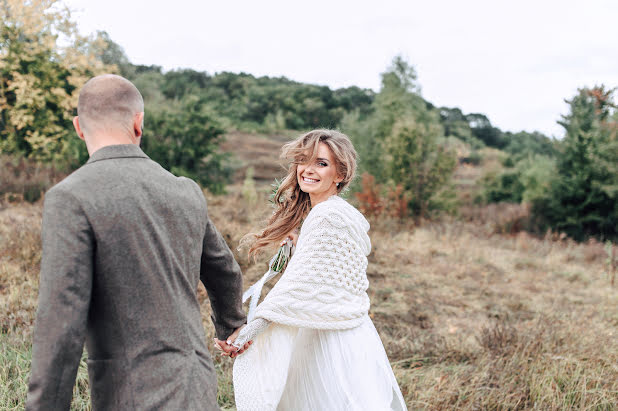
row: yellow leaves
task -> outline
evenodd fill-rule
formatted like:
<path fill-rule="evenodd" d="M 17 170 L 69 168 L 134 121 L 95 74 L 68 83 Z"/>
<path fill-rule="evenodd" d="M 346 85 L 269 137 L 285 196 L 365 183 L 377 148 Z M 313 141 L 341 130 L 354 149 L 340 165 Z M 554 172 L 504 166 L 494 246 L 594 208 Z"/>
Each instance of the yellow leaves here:
<path fill-rule="evenodd" d="M 65 130 L 55 125 L 51 125 L 43 130 L 29 130 L 26 134 L 25 140 L 29 143 L 32 148 L 34 155 L 39 158 L 47 158 L 51 157 L 52 153 L 57 150 L 60 143 L 65 134 Z"/>
<path fill-rule="evenodd" d="M 43 90 L 38 86 L 38 78 L 32 74 L 22 74 L 18 72 L 12 72 L 13 80 L 8 82 L 8 90 L 13 91 L 16 99 L 15 106 L 17 108 L 40 109 L 44 107 L 46 100 Z"/>
<path fill-rule="evenodd" d="M 21 130 L 28 126 L 33 120 L 34 122 L 34 117 L 31 112 L 23 110 L 13 110 L 10 116 L 9 115 L 8 123 L 13 125 L 16 130 Z"/>
<path fill-rule="evenodd" d="M 0 0 L 0 30 L 3 40 L 0 50 L 0 105 L 6 121 L 2 136 L 2 150 L 10 152 L 15 151 L 41 159 L 49 159 L 62 151 L 72 133 L 71 121 L 81 87 L 91 76 L 116 70 L 115 66 L 106 66 L 97 58 L 104 46 L 101 40 L 80 35 L 68 9 L 59 0 Z"/>
<path fill-rule="evenodd" d="M 33 131 L 28 131 L 26 134 L 26 139 L 30 144 L 34 151 L 39 151 L 45 146 L 45 142 L 46 138 L 37 130 L 31 130 Z"/>
<path fill-rule="evenodd" d="M 6 0 L 1 3 L 2 17 L 6 24 L 19 28 L 22 34 L 29 37 L 41 32 L 48 24 L 48 19 L 53 17 L 46 14 L 56 1 L 54 0 L 31 0 L 27 1 L 13 0 Z"/>
<path fill-rule="evenodd" d="M 49 90 L 49 93 L 59 98 L 60 99 L 64 99 L 68 96 L 67 95 L 66 91 L 62 88 L 58 87 L 54 87 Z"/>

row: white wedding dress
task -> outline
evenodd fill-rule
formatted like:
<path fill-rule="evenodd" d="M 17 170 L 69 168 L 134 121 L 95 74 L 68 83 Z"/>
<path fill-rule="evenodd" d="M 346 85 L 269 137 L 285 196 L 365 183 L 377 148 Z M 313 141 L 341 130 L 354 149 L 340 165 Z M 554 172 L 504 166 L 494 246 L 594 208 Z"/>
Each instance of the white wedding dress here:
<path fill-rule="evenodd" d="M 236 358 L 233 369 L 233 378 L 237 411 L 254 410 L 260 411 L 273 410 L 309 411 L 348 410 L 406 410 L 406 406 L 379 336 L 368 314 L 369 300 L 367 294 L 366 257 L 371 249 L 367 232 L 370 225 L 357 210 L 340 197 L 334 196 L 313 208 L 303 224 L 296 249 L 282 277 L 250 317 L 250 322 L 237 339 L 239 346 L 252 338 L 253 343 L 246 352 Z"/>

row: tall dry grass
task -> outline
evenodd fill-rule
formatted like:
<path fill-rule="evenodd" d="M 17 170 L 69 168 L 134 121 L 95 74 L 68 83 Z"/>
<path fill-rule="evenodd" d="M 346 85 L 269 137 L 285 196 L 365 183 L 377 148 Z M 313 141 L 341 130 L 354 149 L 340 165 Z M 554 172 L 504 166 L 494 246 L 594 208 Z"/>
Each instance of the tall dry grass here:
<path fill-rule="evenodd" d="M 420 228 L 411 233 L 373 233 L 374 252 L 369 268 L 373 292 L 373 314 L 410 407 L 435 409 L 613 409 L 618 402 L 618 300 L 616 291 L 610 284 L 604 259 L 597 244 L 582 244 L 549 238 L 538 239 L 522 233 L 516 236 L 489 234 L 468 223 L 450 222 Z"/>
<path fill-rule="evenodd" d="M 4 154 L 0 154 L 0 202 L 18 202 L 24 200 L 31 203 L 38 201 L 44 192 L 68 174 L 62 172 L 51 165 L 38 163 L 26 160 L 22 157 L 15 157 Z"/>
<path fill-rule="evenodd" d="M 535 238 L 523 233 L 515 235 L 498 234 L 473 223 L 456 220 L 425 224 L 421 227 L 383 218 L 371 224 L 373 251 L 369 258 L 368 275 L 370 280 L 371 316 L 381 336 L 409 408 L 438 410 L 517 409 L 567 410 L 572 409 L 611 410 L 618 404 L 618 293 L 611 285 L 603 245 L 595 243 L 578 244 L 563 238 Z M 41 205 L 8 204 L 0 212 L 0 354 L 0 408 L 15 409 L 23 407 L 29 364 L 29 351 L 37 293 L 40 256 L 39 238 Z M 257 279 L 265 270 L 267 255 L 254 264 L 237 247 L 242 235 L 258 229 L 271 212 L 267 200 L 267 188 L 257 188 L 257 205 L 239 187 L 231 187 L 227 196 L 209 198 L 209 214 L 232 248 L 245 274 L 247 286 Z M 219 379 L 219 405 L 228 409 L 234 406 L 230 359 L 214 357 Z M 73 409 L 88 409 L 87 381 L 83 365 L 75 394 Z M 200 288 L 199 296 L 208 340 L 213 336 L 206 293 Z"/>

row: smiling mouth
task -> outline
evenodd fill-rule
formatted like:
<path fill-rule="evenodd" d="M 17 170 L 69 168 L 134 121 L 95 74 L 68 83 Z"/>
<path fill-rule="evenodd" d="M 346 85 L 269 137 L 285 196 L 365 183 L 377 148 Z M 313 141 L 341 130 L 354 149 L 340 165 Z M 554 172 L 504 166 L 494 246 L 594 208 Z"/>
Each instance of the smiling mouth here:
<path fill-rule="evenodd" d="M 303 182 L 308 183 L 310 184 L 319 182 L 320 180 L 313 179 L 305 177 L 302 177 Z"/>

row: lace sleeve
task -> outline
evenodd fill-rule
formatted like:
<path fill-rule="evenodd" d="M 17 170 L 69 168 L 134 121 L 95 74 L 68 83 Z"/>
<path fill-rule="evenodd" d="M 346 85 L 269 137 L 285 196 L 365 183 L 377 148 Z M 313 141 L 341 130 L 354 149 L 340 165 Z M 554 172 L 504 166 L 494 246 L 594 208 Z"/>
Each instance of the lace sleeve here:
<path fill-rule="evenodd" d="M 236 339 L 232 345 L 239 349 L 245 345 L 249 341 L 253 339 L 262 332 L 270 325 L 270 321 L 262 318 L 256 318 L 248 323 L 241 331 Z"/>

